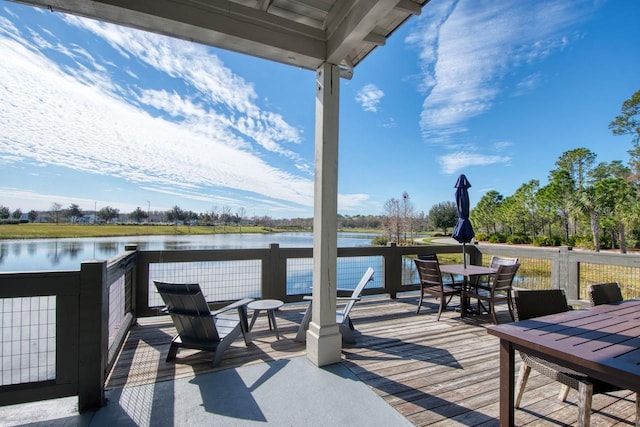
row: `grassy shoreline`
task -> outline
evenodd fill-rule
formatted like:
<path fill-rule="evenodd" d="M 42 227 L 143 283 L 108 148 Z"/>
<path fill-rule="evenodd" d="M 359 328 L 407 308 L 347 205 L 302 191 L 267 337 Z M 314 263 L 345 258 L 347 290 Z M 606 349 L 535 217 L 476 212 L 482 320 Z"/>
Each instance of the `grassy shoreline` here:
<path fill-rule="evenodd" d="M 154 235 L 192 235 L 213 234 L 244 233 L 264 233 L 288 231 L 304 231 L 302 230 L 295 230 L 273 229 L 255 226 L 218 226 L 154 225 L 114 225 L 74 224 L 25 223 L 21 224 L 6 224 L 0 225 L 0 240 L 13 239 L 64 238 L 107 237 Z"/>

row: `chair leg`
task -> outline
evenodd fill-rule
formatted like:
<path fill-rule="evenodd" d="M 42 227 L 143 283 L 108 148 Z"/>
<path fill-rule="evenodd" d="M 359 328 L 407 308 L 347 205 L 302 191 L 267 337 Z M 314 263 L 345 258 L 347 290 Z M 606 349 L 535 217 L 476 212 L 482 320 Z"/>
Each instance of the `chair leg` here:
<path fill-rule="evenodd" d="M 440 300 L 440 303 L 438 312 L 437 317 L 437 321 L 439 321 L 441 314 L 443 310 L 446 306 L 447 305 L 446 301 L 446 297 L 443 296 Z"/>
<path fill-rule="evenodd" d="M 578 405 L 579 409 L 578 426 L 581 427 L 589 427 L 590 423 L 591 410 L 591 406 L 593 391 L 593 386 L 591 383 L 581 382 L 579 384 L 579 392 Z"/>
<path fill-rule="evenodd" d="M 570 387 L 566 385 L 561 385 L 561 387 L 558 395 L 558 399 L 563 402 L 565 401 L 567 397 L 570 390 Z"/>
<path fill-rule="evenodd" d="M 495 308 L 493 299 L 492 298 L 489 302 L 490 311 L 493 319 L 494 324 L 498 325 L 498 321 Z"/>
<path fill-rule="evenodd" d="M 420 291 L 420 296 L 417 309 L 416 314 L 419 314 L 420 309 L 422 305 L 424 293 L 422 289 Z"/>
<path fill-rule="evenodd" d="M 636 419 L 635 424 L 636 427 L 640 427 L 640 393 L 636 393 L 635 396 L 635 397 Z"/>
<path fill-rule="evenodd" d="M 250 329 L 247 316 L 247 309 L 246 304 L 242 306 L 238 307 L 238 313 L 240 320 L 241 329 L 243 337 L 245 344 L 245 346 L 249 346 L 251 342 L 249 331 Z"/>
<path fill-rule="evenodd" d="M 515 408 L 519 408 L 522 397 L 525 389 L 526 383 L 532 369 L 523 362 L 522 363 L 518 376 L 517 380 L 516 387 L 517 392 L 515 400 Z"/>
<path fill-rule="evenodd" d="M 509 313 L 511 320 L 511 321 L 515 321 L 515 318 L 513 313 L 513 309 L 511 297 L 510 292 L 507 295 L 507 304 Z"/>
<path fill-rule="evenodd" d="M 168 362 L 174 360 L 175 360 L 179 347 L 179 346 L 175 344 L 176 343 L 172 341 L 166 358 L 166 362 Z"/>

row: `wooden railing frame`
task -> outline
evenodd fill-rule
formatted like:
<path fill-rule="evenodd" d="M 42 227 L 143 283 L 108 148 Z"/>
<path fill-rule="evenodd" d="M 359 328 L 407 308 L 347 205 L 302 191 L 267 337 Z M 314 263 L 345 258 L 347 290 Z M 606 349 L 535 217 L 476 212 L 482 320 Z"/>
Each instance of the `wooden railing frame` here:
<path fill-rule="evenodd" d="M 0 405 L 77 395 L 80 412 L 96 408 L 104 404 L 104 384 L 107 372 L 111 368 L 129 330 L 138 317 L 157 315 L 159 311 L 148 306 L 149 284 L 149 265 L 154 263 L 175 262 L 258 260 L 262 263 L 261 297 L 278 299 L 288 302 L 302 301 L 303 295 L 286 295 L 287 260 L 291 258 L 312 258 L 313 248 L 282 248 L 275 243 L 264 249 L 145 251 L 138 251 L 135 245 L 127 245 L 123 254 L 109 261 L 87 261 L 82 263 L 79 271 L 64 272 L 0 273 L 0 298 L 26 297 L 55 295 L 57 303 L 56 316 L 57 355 L 55 380 L 34 383 L 0 386 Z M 577 299 L 580 294 L 580 263 L 619 265 L 640 268 L 640 257 L 633 255 L 573 251 L 570 247 L 542 248 L 484 244 L 473 244 L 466 247 L 469 264 L 480 264 L 484 256 L 498 255 L 547 259 L 551 261 L 551 288 L 564 288 L 570 301 L 580 303 Z M 395 299 L 399 293 L 418 289 L 417 284 L 402 284 L 402 257 L 429 254 L 461 254 L 461 247 L 456 245 L 400 246 L 391 244 L 387 246 L 338 248 L 338 258 L 380 256 L 384 259 L 383 287 L 365 289 L 363 295 L 386 294 Z M 124 321 L 112 345 L 108 346 L 109 287 L 124 275 L 125 305 Z"/>

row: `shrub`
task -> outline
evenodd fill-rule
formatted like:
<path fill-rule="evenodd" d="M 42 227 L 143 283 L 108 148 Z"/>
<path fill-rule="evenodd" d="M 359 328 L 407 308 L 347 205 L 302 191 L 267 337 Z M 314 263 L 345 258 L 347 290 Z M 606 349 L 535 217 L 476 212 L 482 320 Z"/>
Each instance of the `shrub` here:
<path fill-rule="evenodd" d="M 593 250 L 595 249 L 594 244 L 592 238 L 583 236 L 579 237 L 575 237 L 573 240 L 573 246 L 584 249 Z"/>
<path fill-rule="evenodd" d="M 562 242 L 562 238 L 559 236 L 537 236 L 534 240 L 533 244 L 536 246 L 552 247 L 556 246 L 560 246 Z"/>
<path fill-rule="evenodd" d="M 387 236 L 383 235 L 379 235 L 372 239 L 372 245 L 377 246 L 385 246 L 388 244 L 389 240 Z"/>
<path fill-rule="evenodd" d="M 504 234 L 500 233 L 495 233 L 490 235 L 488 241 L 491 243 L 506 243 L 506 237 Z"/>
<path fill-rule="evenodd" d="M 509 235 L 506 239 L 506 243 L 513 244 L 526 244 L 530 242 L 530 238 L 528 236 L 521 234 L 517 234 L 513 235 Z"/>
<path fill-rule="evenodd" d="M 478 241 L 487 241 L 489 237 L 486 233 L 476 233 L 475 238 Z"/>

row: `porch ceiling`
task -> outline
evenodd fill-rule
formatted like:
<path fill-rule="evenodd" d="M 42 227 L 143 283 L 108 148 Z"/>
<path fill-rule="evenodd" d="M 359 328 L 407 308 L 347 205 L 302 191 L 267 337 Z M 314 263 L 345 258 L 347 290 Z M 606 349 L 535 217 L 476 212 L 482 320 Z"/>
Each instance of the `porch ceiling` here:
<path fill-rule="evenodd" d="M 384 45 L 387 38 L 411 16 L 420 14 L 422 8 L 430 0 L 13 0 L 22 3 L 91 18 L 171 36 L 308 69 L 315 70 L 323 63 L 339 65 L 343 77 L 351 78 L 354 67 L 378 46 Z"/>

